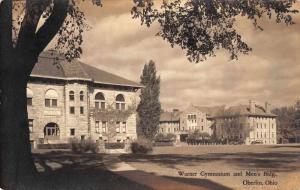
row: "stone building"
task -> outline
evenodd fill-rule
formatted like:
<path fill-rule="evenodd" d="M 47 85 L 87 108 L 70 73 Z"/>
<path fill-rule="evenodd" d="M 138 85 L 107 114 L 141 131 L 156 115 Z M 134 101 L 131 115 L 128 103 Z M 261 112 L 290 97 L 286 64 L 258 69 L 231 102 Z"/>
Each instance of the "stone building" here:
<path fill-rule="evenodd" d="M 207 107 L 191 105 L 183 111 L 176 110 L 172 112 L 165 112 L 161 114 L 159 130 L 160 133 L 171 133 L 176 134 L 178 140 L 184 141 L 188 134 L 197 130 L 202 133 L 206 133 L 216 140 L 225 140 L 243 143 L 244 144 L 258 143 L 267 144 L 277 144 L 276 131 L 276 116 L 270 112 L 270 104 L 265 103 L 265 106 L 261 106 L 250 100 L 249 105 L 232 106 L 227 108 L 224 106 Z"/>
<path fill-rule="evenodd" d="M 54 56 L 48 52 L 41 53 L 41 55 L 31 74 L 27 89 L 27 103 L 30 133 L 30 139 L 33 144 L 46 143 L 66 143 L 71 138 L 78 138 L 82 139 L 90 137 L 95 140 L 100 139 L 112 142 L 121 142 L 127 139 L 136 139 L 136 114 L 135 110 L 138 96 L 137 93 L 142 86 L 139 84 L 80 62 L 81 61 L 75 60 L 69 63 L 63 58 Z"/>
<path fill-rule="evenodd" d="M 255 102 L 250 100 L 248 105 L 232 106 L 219 113 L 213 117 L 215 124 L 215 134 L 218 139 L 224 139 L 236 141 L 247 144 L 255 143 L 270 144 L 277 144 L 276 135 L 276 116 L 270 112 L 270 105 L 266 102 L 264 106 L 257 105 Z"/>
<path fill-rule="evenodd" d="M 206 133 L 210 135 L 213 135 L 212 124 L 213 124 L 212 115 L 214 115 L 216 111 L 222 108 L 222 106 L 210 107 L 203 107 L 191 105 L 184 110 L 180 111 L 175 109 L 173 112 L 163 112 L 160 118 L 159 133 L 167 134 L 168 133 L 172 133 L 176 135 L 178 140 L 184 141 L 188 134 L 193 132 L 197 130 L 202 133 Z"/>

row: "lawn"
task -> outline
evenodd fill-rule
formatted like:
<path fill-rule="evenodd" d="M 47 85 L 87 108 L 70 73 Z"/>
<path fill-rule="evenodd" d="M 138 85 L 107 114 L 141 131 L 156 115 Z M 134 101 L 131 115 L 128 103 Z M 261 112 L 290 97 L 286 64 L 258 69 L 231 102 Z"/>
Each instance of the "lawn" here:
<path fill-rule="evenodd" d="M 189 184 L 205 186 L 214 189 L 298 189 L 300 188 L 300 145 L 275 145 L 271 146 L 261 145 L 221 145 L 219 146 L 196 146 L 174 147 L 156 147 L 152 153 L 148 155 L 121 155 L 120 159 L 137 169 L 144 172 L 151 173 L 158 176 L 163 176 L 167 178 Z M 206 173 L 230 173 L 230 176 L 205 176 Z M 183 172 L 186 174 L 182 176 L 178 172 Z M 246 172 L 250 176 L 246 176 Z"/>
<path fill-rule="evenodd" d="M 70 151 L 51 151 L 35 150 L 33 155 L 39 174 L 33 179 L 27 179 L 26 182 L 22 182 L 20 189 L 37 190 L 111 190 L 120 190 L 125 189 L 132 190 L 139 189 L 143 190 L 148 188 L 142 185 L 138 184 L 107 170 L 104 166 L 102 160 L 103 155 L 99 154 L 85 153 L 87 154 L 75 154 Z"/>

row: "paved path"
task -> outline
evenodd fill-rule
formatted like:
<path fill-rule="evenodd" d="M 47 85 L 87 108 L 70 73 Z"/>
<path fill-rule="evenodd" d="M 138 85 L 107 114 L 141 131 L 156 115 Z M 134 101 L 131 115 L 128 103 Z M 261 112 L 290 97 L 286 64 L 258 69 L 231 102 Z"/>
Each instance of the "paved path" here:
<path fill-rule="evenodd" d="M 205 187 L 202 187 L 194 185 L 183 183 L 169 179 L 165 177 L 159 176 L 149 173 L 138 170 L 134 168 L 128 164 L 124 162 L 119 159 L 118 155 L 114 154 L 116 155 L 108 155 L 104 156 L 103 160 L 105 165 L 107 169 L 117 174 L 137 183 L 142 184 L 156 190 L 209 190 Z"/>

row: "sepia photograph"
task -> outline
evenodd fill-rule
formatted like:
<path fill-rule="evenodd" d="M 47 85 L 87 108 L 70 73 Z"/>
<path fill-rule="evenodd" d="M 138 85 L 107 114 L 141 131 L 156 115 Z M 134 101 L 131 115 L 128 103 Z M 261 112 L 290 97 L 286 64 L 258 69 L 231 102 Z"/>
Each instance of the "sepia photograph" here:
<path fill-rule="evenodd" d="M 300 190 L 300 0 L 0 0 L 0 190 L 201 190 Z"/>

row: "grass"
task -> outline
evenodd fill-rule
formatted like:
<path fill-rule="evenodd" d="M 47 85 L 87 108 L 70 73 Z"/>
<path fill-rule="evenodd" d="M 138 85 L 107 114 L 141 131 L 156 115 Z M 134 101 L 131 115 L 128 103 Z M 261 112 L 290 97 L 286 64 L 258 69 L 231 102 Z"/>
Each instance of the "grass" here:
<path fill-rule="evenodd" d="M 23 182 L 19 189 L 38 190 L 103 190 L 119 190 L 146 189 L 148 188 L 125 178 L 108 171 L 104 166 L 102 162 L 102 156 L 99 154 L 88 153 L 80 154 L 76 154 L 69 151 L 49 151 L 43 150 L 38 152 L 34 153 L 34 157 L 37 168 L 39 172 L 37 176 L 34 179 L 30 179 L 25 182 Z"/>
<path fill-rule="evenodd" d="M 300 149 L 299 145 L 286 145 L 282 146 L 278 145 L 253 145 L 249 146 L 245 145 L 230 145 L 208 146 L 202 146 L 168 147 L 155 147 L 150 155 L 122 155 L 121 159 L 125 162 L 138 169 L 138 170 L 182 181 L 189 184 L 201 184 L 207 180 L 208 180 L 214 184 L 220 184 L 232 189 L 244 189 L 245 187 L 242 183 L 243 179 L 260 180 L 264 181 L 269 179 L 277 181 L 279 185 L 273 186 L 265 186 L 265 189 L 289 189 L 298 189 L 300 186 L 300 182 L 296 182 L 294 179 L 300 176 Z M 243 172 L 243 176 L 235 177 L 219 177 L 215 176 L 211 177 L 204 177 L 200 176 L 192 177 L 180 177 L 177 171 L 194 172 L 199 172 L 203 171 L 208 172 Z M 249 170 L 261 172 L 273 170 L 278 175 L 274 179 L 266 176 L 254 177 L 245 177 L 245 172 Z M 251 189 L 262 189 L 258 186 L 252 186 Z"/>

